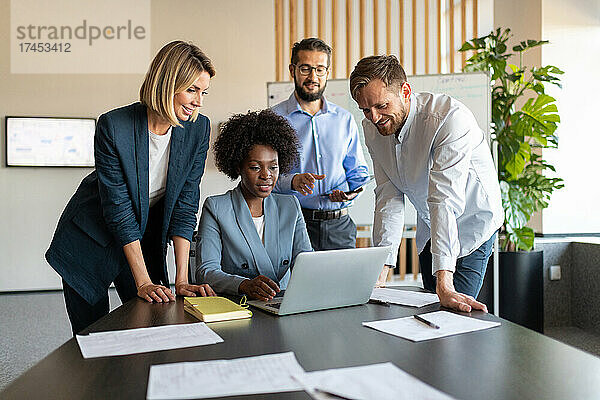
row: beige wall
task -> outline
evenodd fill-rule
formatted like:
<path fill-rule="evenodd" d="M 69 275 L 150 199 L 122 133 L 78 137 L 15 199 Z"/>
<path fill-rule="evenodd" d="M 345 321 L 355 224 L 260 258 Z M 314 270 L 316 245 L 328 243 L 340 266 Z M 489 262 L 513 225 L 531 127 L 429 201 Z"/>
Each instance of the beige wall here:
<path fill-rule="evenodd" d="M 178 0 L 171 1 L 153 0 L 151 8 L 151 51 L 153 55 L 163 44 L 175 39 L 189 40 L 200 46 L 213 60 L 218 73 L 212 82 L 203 112 L 211 119 L 213 130 L 231 114 L 266 107 L 266 82 L 274 80 L 274 17 L 273 2 L 269 0 L 253 1 L 242 0 L 210 1 Z M 92 169 L 66 168 L 6 168 L 3 149 L 0 171 L 0 291 L 13 290 L 54 288 L 60 286 L 60 280 L 43 258 L 61 211 L 81 180 Z M 0 148 L 4 149 L 4 116 L 12 115 L 94 117 L 109 109 L 135 101 L 143 75 L 134 74 L 28 75 L 10 73 L 9 42 L 10 0 L 0 0 L 0 79 L 0 110 L 1 116 Z M 203 185 L 203 197 L 210 192 L 221 192 L 232 184 L 216 173 L 209 161 L 206 181 Z"/>
<path fill-rule="evenodd" d="M 494 29 L 501 28 L 510 28 L 514 36 L 509 43 L 509 48 L 526 39 L 534 39 L 538 40 L 542 39 L 542 0 L 504 0 L 494 2 Z M 532 66 L 542 66 L 542 49 L 539 47 L 525 53 L 523 60 L 523 65 Z M 542 212 L 534 214 L 528 225 L 533 228 L 535 232 L 542 232 Z M 518 65 L 519 59 L 510 59 L 509 62 Z"/>
<path fill-rule="evenodd" d="M 557 175 L 565 179 L 565 188 L 554 193 L 548 209 L 535 214 L 529 224 L 535 231 L 550 234 L 581 233 L 598 233 L 600 229 L 600 220 L 597 216 L 597 200 L 600 190 L 596 185 L 590 185 L 589 175 L 581 171 L 595 171 L 597 167 L 595 162 L 600 141 L 597 134 L 597 102 L 590 101 L 600 88 L 596 77 L 600 46 L 600 6 L 597 0 L 574 0 L 566 2 L 559 0 L 507 0 L 494 2 L 494 27 L 510 27 L 518 40 L 531 39 L 549 39 L 550 43 L 528 52 L 523 59 L 526 66 L 556 65 L 566 73 L 562 76 L 562 90 L 547 84 L 547 92 L 556 98 L 561 120 L 557 133 L 559 140 L 559 150 L 544 150 L 544 157 L 557 168 Z"/>
<path fill-rule="evenodd" d="M 511 47 L 521 41 L 527 39 L 542 39 L 542 0 L 505 0 L 494 2 L 494 28 L 510 28 L 514 36 L 509 43 Z M 524 57 L 523 61 L 525 65 L 541 65 L 542 55 L 540 46 L 527 52 Z M 518 65 L 519 59 L 509 61 Z"/>
<path fill-rule="evenodd" d="M 203 113 L 211 119 L 213 130 L 231 114 L 266 107 L 266 82 L 275 80 L 274 57 L 274 2 L 270 0 L 224 0 L 220 1 L 176 0 L 151 0 L 151 53 L 153 54 L 164 44 L 175 39 L 191 40 L 202 48 L 212 58 L 218 73 L 211 83 L 210 95 L 206 100 Z M 48 266 L 43 257 L 61 211 L 81 180 L 92 169 L 64 168 L 5 168 L 3 150 L 0 162 L 0 291 L 60 288 L 59 276 Z M 137 74 L 20 75 L 10 73 L 9 38 L 10 16 L 10 0 L 0 0 L 0 54 L 0 148 L 4 147 L 4 116 L 10 115 L 96 117 L 109 109 L 135 101 L 143 75 Z M 506 19 L 513 18 L 510 10 L 523 6 L 518 2 L 510 0 L 506 9 L 494 10 L 493 0 L 479 0 L 479 23 L 481 35 L 490 30 L 493 11 L 506 14 Z M 222 192 L 233 185 L 215 170 L 210 157 L 201 187 L 201 197 Z M 529 18 L 523 18 L 518 24 L 530 26 Z"/>
<path fill-rule="evenodd" d="M 598 135 L 598 106 L 597 95 L 600 91 L 600 81 L 597 77 L 600 60 L 600 2 L 596 0 L 571 0 L 567 2 L 559 0 L 543 0 L 543 26 L 544 38 L 551 42 L 543 48 L 542 58 L 544 65 L 556 65 L 566 73 L 562 77 L 562 89 L 550 87 L 547 92 L 557 99 L 557 105 L 561 120 L 557 133 L 559 140 L 559 149 L 544 151 L 544 157 L 556 167 L 557 175 L 565 180 L 565 188 L 554 193 L 548 209 L 543 212 L 544 233 L 600 233 L 600 215 L 598 211 L 598 200 L 600 196 L 600 187 L 597 183 L 598 153 L 600 146 L 600 135 Z"/>

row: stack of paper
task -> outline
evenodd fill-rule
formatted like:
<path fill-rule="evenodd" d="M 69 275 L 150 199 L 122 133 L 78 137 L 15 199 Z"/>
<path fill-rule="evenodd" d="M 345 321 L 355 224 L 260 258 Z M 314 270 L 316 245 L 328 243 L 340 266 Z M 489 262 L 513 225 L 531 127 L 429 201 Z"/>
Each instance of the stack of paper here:
<path fill-rule="evenodd" d="M 249 318 L 253 315 L 251 311 L 223 297 L 210 296 L 208 297 L 185 297 L 184 304 L 184 310 L 193 315 L 200 320 L 206 322 L 211 322 L 238 319 Z"/>
<path fill-rule="evenodd" d="M 185 362 L 150 366 L 147 394 L 147 400 L 189 399 L 221 397 L 305 390 L 316 400 L 332 399 L 397 400 L 401 399 L 420 400 L 451 400 L 452 398 L 403 371 L 391 363 L 384 363 L 357 367 L 334 369 L 305 373 L 292 352 L 228 360 L 219 360 L 196 362 Z"/>
<path fill-rule="evenodd" d="M 85 335 L 77 335 L 76 338 L 84 358 L 123 355 L 162 350 L 198 346 L 223 342 L 223 339 L 203 323 L 196 323 L 192 324 L 184 324 L 124 330 L 92 333 Z"/>
<path fill-rule="evenodd" d="M 430 293 L 411 291 L 387 288 L 374 288 L 372 293 L 370 299 L 382 302 L 402 305 L 406 306 L 419 307 L 439 302 L 438 296 L 436 294 Z"/>
<path fill-rule="evenodd" d="M 384 320 L 368 322 L 363 322 L 363 326 L 369 327 L 380 331 L 386 333 L 404 338 L 413 341 L 421 341 L 481 330 L 490 328 L 500 326 L 500 322 L 485 321 L 452 313 L 445 311 L 437 311 L 419 315 L 423 318 L 439 327 L 439 329 L 434 328 L 412 317 L 407 317 L 388 320 Z"/>
<path fill-rule="evenodd" d="M 364 366 L 325 370 L 296 375 L 293 377 L 301 382 L 307 392 L 316 400 L 337 399 L 342 398 L 346 399 L 367 400 L 375 399 L 382 400 L 399 400 L 403 399 L 418 400 L 448 400 L 452 398 L 403 371 L 390 362 Z"/>
<path fill-rule="evenodd" d="M 303 390 L 302 385 L 291 377 L 305 372 L 298 363 L 293 352 L 283 353 L 229 360 L 220 360 L 196 362 L 186 362 L 151 366 L 149 376 L 147 399 L 152 400 L 209 398 L 251 394 L 270 393 Z"/>

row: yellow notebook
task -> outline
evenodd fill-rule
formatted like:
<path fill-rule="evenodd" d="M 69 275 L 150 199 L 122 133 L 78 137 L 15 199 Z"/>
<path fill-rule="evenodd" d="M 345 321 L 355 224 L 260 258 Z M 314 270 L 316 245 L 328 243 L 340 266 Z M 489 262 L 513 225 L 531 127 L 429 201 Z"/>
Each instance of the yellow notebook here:
<path fill-rule="evenodd" d="M 202 321 L 207 322 L 221 321 L 228 320 L 248 318 L 252 317 L 252 312 L 240 305 L 235 303 L 228 299 L 223 297 L 210 296 L 208 297 L 185 297 L 184 306 L 184 310 Z"/>

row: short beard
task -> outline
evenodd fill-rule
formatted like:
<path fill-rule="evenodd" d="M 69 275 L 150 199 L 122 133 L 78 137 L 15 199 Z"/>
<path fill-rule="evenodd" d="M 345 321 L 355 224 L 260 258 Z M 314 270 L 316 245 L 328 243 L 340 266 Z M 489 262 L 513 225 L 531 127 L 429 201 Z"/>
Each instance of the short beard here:
<path fill-rule="evenodd" d="M 298 83 L 295 78 L 294 80 L 295 86 L 295 91 L 300 99 L 307 102 L 312 102 L 321 99 L 325 90 L 327 82 L 315 93 L 312 93 L 306 92 L 302 86 L 298 84 Z"/>

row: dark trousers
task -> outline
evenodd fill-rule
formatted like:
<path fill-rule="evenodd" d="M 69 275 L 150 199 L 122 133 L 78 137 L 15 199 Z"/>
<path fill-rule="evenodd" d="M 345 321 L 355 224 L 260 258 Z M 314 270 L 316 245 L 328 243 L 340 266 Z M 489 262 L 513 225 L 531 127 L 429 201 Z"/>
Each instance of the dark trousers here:
<path fill-rule="evenodd" d="M 62 282 L 65 301 L 67 312 L 71 323 L 73 335 L 78 333 L 90 325 L 98 320 L 109 312 L 109 300 L 108 293 L 95 304 L 91 305 L 63 280 Z M 117 292 L 123 304 L 137 295 L 137 289 L 131 272 L 129 268 L 125 268 L 121 272 L 115 279 L 114 282 Z"/>
<path fill-rule="evenodd" d="M 453 282 L 456 291 L 476 298 L 482 286 L 489 258 L 491 254 L 496 233 L 494 233 L 491 237 L 472 253 L 464 257 L 457 259 L 456 269 L 453 275 Z M 427 290 L 435 293 L 436 289 L 436 278 L 432 273 L 432 256 L 430 248 L 430 241 L 428 241 L 424 249 L 419 255 L 419 259 L 424 287 Z"/>
<path fill-rule="evenodd" d="M 169 286 L 168 281 L 163 268 L 152 268 L 152 266 L 162 264 L 156 260 L 164 259 L 164 254 L 161 245 L 161 234 L 164 204 L 162 199 L 149 210 L 148 222 L 141 243 L 142 252 L 149 275 L 153 283 Z M 63 280 L 63 289 L 66 307 L 74 335 L 98 320 L 109 312 L 109 303 L 108 290 L 105 296 L 95 304 L 90 304 L 85 300 L 71 287 Z M 113 281 L 122 303 L 129 301 L 137 296 L 137 289 L 133 276 L 129 267 L 125 267 Z"/>
<path fill-rule="evenodd" d="M 312 246 L 315 251 L 354 248 L 356 244 L 356 226 L 348 214 L 339 218 L 327 220 L 305 220 L 307 230 Z"/>

